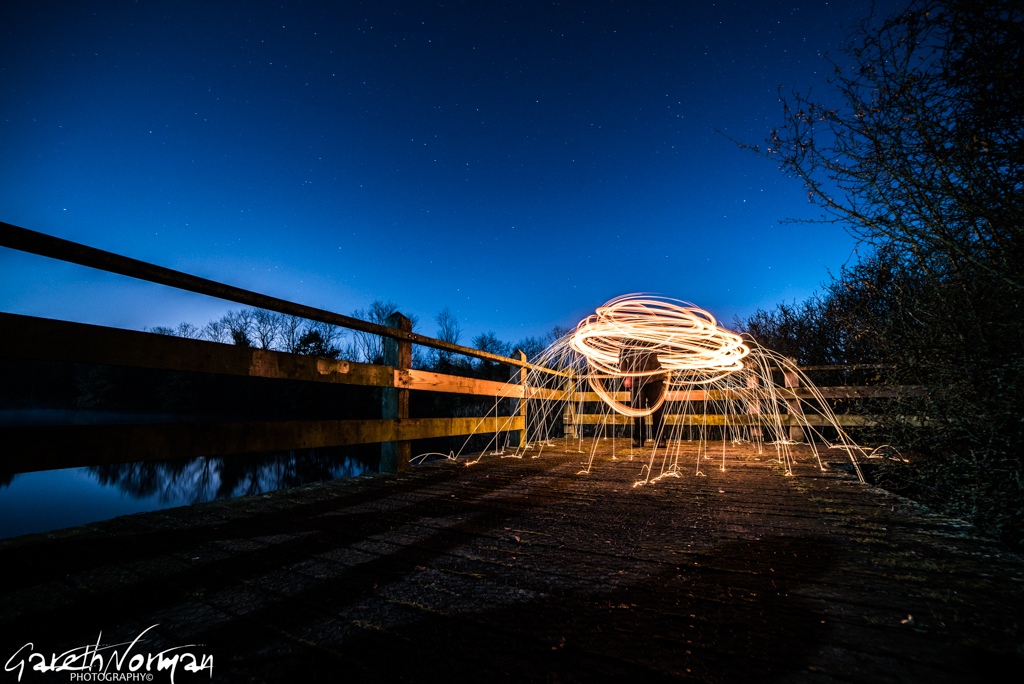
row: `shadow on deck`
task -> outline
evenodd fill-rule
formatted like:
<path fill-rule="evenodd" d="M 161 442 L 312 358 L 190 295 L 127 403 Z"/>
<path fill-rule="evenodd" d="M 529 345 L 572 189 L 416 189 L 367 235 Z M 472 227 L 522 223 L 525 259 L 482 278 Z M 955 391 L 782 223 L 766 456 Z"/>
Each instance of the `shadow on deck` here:
<path fill-rule="evenodd" d="M 401 475 L 374 475 L 251 497 L 131 516 L 81 528 L 0 541 L 4 582 L 0 610 L 3 681 L 17 681 L 9 657 L 27 642 L 46 655 L 89 644 L 129 641 L 154 624 L 134 652 L 149 653 L 188 643 L 213 656 L 215 681 L 426 681 L 432 672 L 455 681 L 523 681 L 586 682 L 619 680 L 933 682 L 984 681 L 1024 665 L 1019 621 L 1024 612 L 1024 564 L 995 543 L 972 535 L 969 526 L 857 482 L 841 468 L 818 469 L 806 448 L 797 448 L 799 462 L 791 478 L 750 445 L 730 446 L 711 445 L 712 460 L 655 484 L 633 487 L 642 462 L 604 441 L 589 475 L 578 475 L 586 455 L 563 443 L 534 460 L 488 457 L 470 468 L 441 461 Z M 32 673 L 28 663 L 22 681 L 67 681 L 68 673 Z M 175 682 L 209 681 L 209 674 L 177 670 Z M 695 466 L 694 446 L 684 443 L 685 463 Z M 152 681 L 170 681 L 165 671 Z"/>

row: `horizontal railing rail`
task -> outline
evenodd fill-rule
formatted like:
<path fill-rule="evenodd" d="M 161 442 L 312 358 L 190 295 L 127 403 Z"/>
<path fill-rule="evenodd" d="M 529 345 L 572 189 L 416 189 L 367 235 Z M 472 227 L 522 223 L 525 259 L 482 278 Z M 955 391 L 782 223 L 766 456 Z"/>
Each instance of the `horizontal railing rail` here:
<path fill-rule="evenodd" d="M 403 369 L 344 360 L 336 360 L 227 344 L 5 313 L 0 313 L 0 328 L 19 332 L 0 337 L 0 358 L 119 366 L 301 381 L 519 398 L 524 395 L 520 386 L 462 376 L 447 375 L 416 369 Z"/>
<path fill-rule="evenodd" d="M 405 341 L 440 350 L 513 366 L 525 367 L 547 373 L 558 373 L 522 360 L 506 357 L 343 315 L 261 294 L 123 256 L 6 223 L 0 221 L 0 246 L 72 263 L 238 303 L 393 339 Z"/>
<path fill-rule="evenodd" d="M 842 386 L 838 387 L 820 387 L 812 389 L 807 387 L 789 388 L 775 388 L 776 394 L 782 398 L 814 399 L 820 397 L 826 399 L 880 398 L 893 398 L 911 396 L 924 396 L 926 392 L 924 386 L 906 386 L 895 388 L 864 386 Z M 719 400 L 748 400 L 758 395 L 755 390 L 700 390 L 692 389 L 666 392 L 666 402 L 673 403 L 692 401 Z M 574 400 L 588 403 L 604 401 L 596 392 L 577 392 L 574 396 Z M 630 392 L 613 392 L 608 394 L 617 401 L 628 404 L 630 400 Z"/>
<path fill-rule="evenodd" d="M 123 425 L 66 425 L 39 427 L 20 426 L 0 428 L 0 439 L 4 445 L 4 456 L 0 457 L 0 468 L 8 474 L 107 464 L 266 452 L 377 443 L 399 442 L 440 437 L 455 437 L 477 433 L 522 431 L 525 427 L 522 416 L 455 417 L 453 418 L 235 422 Z"/>
<path fill-rule="evenodd" d="M 802 427 L 868 427 L 880 424 L 882 416 L 838 414 L 832 418 L 804 413 L 804 403 L 819 400 L 885 399 L 928 396 L 925 386 L 869 386 L 801 387 L 798 371 L 829 371 L 892 368 L 888 364 L 858 364 L 799 366 L 794 362 L 790 365 L 775 368 L 783 373 L 783 386 L 773 386 L 772 393 L 787 404 L 787 413 L 761 413 L 761 403 L 765 397 L 765 388 L 755 386 L 723 390 L 691 389 L 666 392 L 665 424 L 671 426 L 744 426 L 753 429 L 771 425 L 788 429 L 791 439 L 799 441 L 806 437 Z M 603 409 L 598 413 L 587 413 L 587 404 L 600 404 L 604 400 L 595 392 L 577 391 L 564 393 L 562 397 L 568 401 L 562 417 L 565 437 L 577 437 L 577 429 L 585 425 L 630 425 L 634 419 Z M 747 403 L 748 411 L 728 414 L 685 413 L 700 402 L 723 400 Z M 614 400 L 626 405 L 630 404 L 630 393 L 626 391 L 608 392 Z M 903 423 L 917 427 L 926 426 L 926 421 L 916 416 L 904 416 Z"/>

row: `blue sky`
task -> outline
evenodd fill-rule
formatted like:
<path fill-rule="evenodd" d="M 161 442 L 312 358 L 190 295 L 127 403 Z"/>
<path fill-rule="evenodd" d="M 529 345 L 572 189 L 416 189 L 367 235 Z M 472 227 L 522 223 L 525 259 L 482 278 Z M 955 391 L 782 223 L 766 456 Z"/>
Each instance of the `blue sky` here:
<path fill-rule="evenodd" d="M 615 295 L 644 291 L 692 301 L 728 322 L 780 301 L 805 298 L 851 257 L 855 242 L 835 226 L 779 225 L 780 219 L 817 217 L 800 183 L 715 132 L 758 143 L 781 118 L 777 87 L 826 90 L 825 76 L 849 27 L 870 13 L 870 1 L 817 3 L 589 2 L 154 3 L 150 2 L 5 3 L 0 13 L 0 220 L 248 289 L 347 314 L 379 297 L 420 318 L 419 333 L 435 334 L 434 315 L 448 305 L 464 323 L 464 342 L 489 329 L 508 342 L 575 322 Z M 135 329 L 189 321 L 200 326 L 235 305 L 0 248 L 0 310 Z"/>

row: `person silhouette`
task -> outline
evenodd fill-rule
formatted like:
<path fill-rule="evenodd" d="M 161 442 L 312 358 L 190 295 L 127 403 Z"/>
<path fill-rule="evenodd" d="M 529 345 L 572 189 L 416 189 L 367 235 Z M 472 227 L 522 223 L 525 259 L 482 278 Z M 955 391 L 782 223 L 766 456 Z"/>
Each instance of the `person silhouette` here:
<path fill-rule="evenodd" d="M 636 340 L 627 340 L 620 349 L 619 358 L 619 371 L 628 375 L 624 379 L 625 387 L 630 390 L 631 397 L 630 404 L 632 408 L 645 409 L 658 403 L 664 391 L 667 373 L 651 373 L 663 368 L 651 344 Z M 667 446 L 667 435 L 664 429 L 664 402 L 652 414 L 652 433 L 649 437 L 645 435 L 646 421 L 644 416 L 634 417 L 633 446 L 643 446 L 647 438 L 659 440 L 661 446 Z"/>

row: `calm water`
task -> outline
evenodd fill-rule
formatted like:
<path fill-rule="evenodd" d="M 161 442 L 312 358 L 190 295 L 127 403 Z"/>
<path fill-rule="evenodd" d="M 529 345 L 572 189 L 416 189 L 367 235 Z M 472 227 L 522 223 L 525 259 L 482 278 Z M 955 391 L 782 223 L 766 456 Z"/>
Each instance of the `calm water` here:
<path fill-rule="evenodd" d="M 379 418 L 381 398 L 375 388 L 289 381 L 82 364 L 0 360 L 0 426 L 38 427 L 41 440 L 48 425 L 99 425 L 292 420 L 325 420 L 343 416 L 353 419 Z M 76 526 L 124 515 L 277 490 L 378 471 L 380 445 L 353 446 L 79 468 L 0 477 L 0 538 Z"/>
<path fill-rule="evenodd" d="M 276 490 L 377 471 L 379 444 L 362 447 L 345 447 L 169 461 L 121 464 L 21 474 L 0 481 L 0 538 L 43 532 L 104 520 L 123 515 Z"/>

